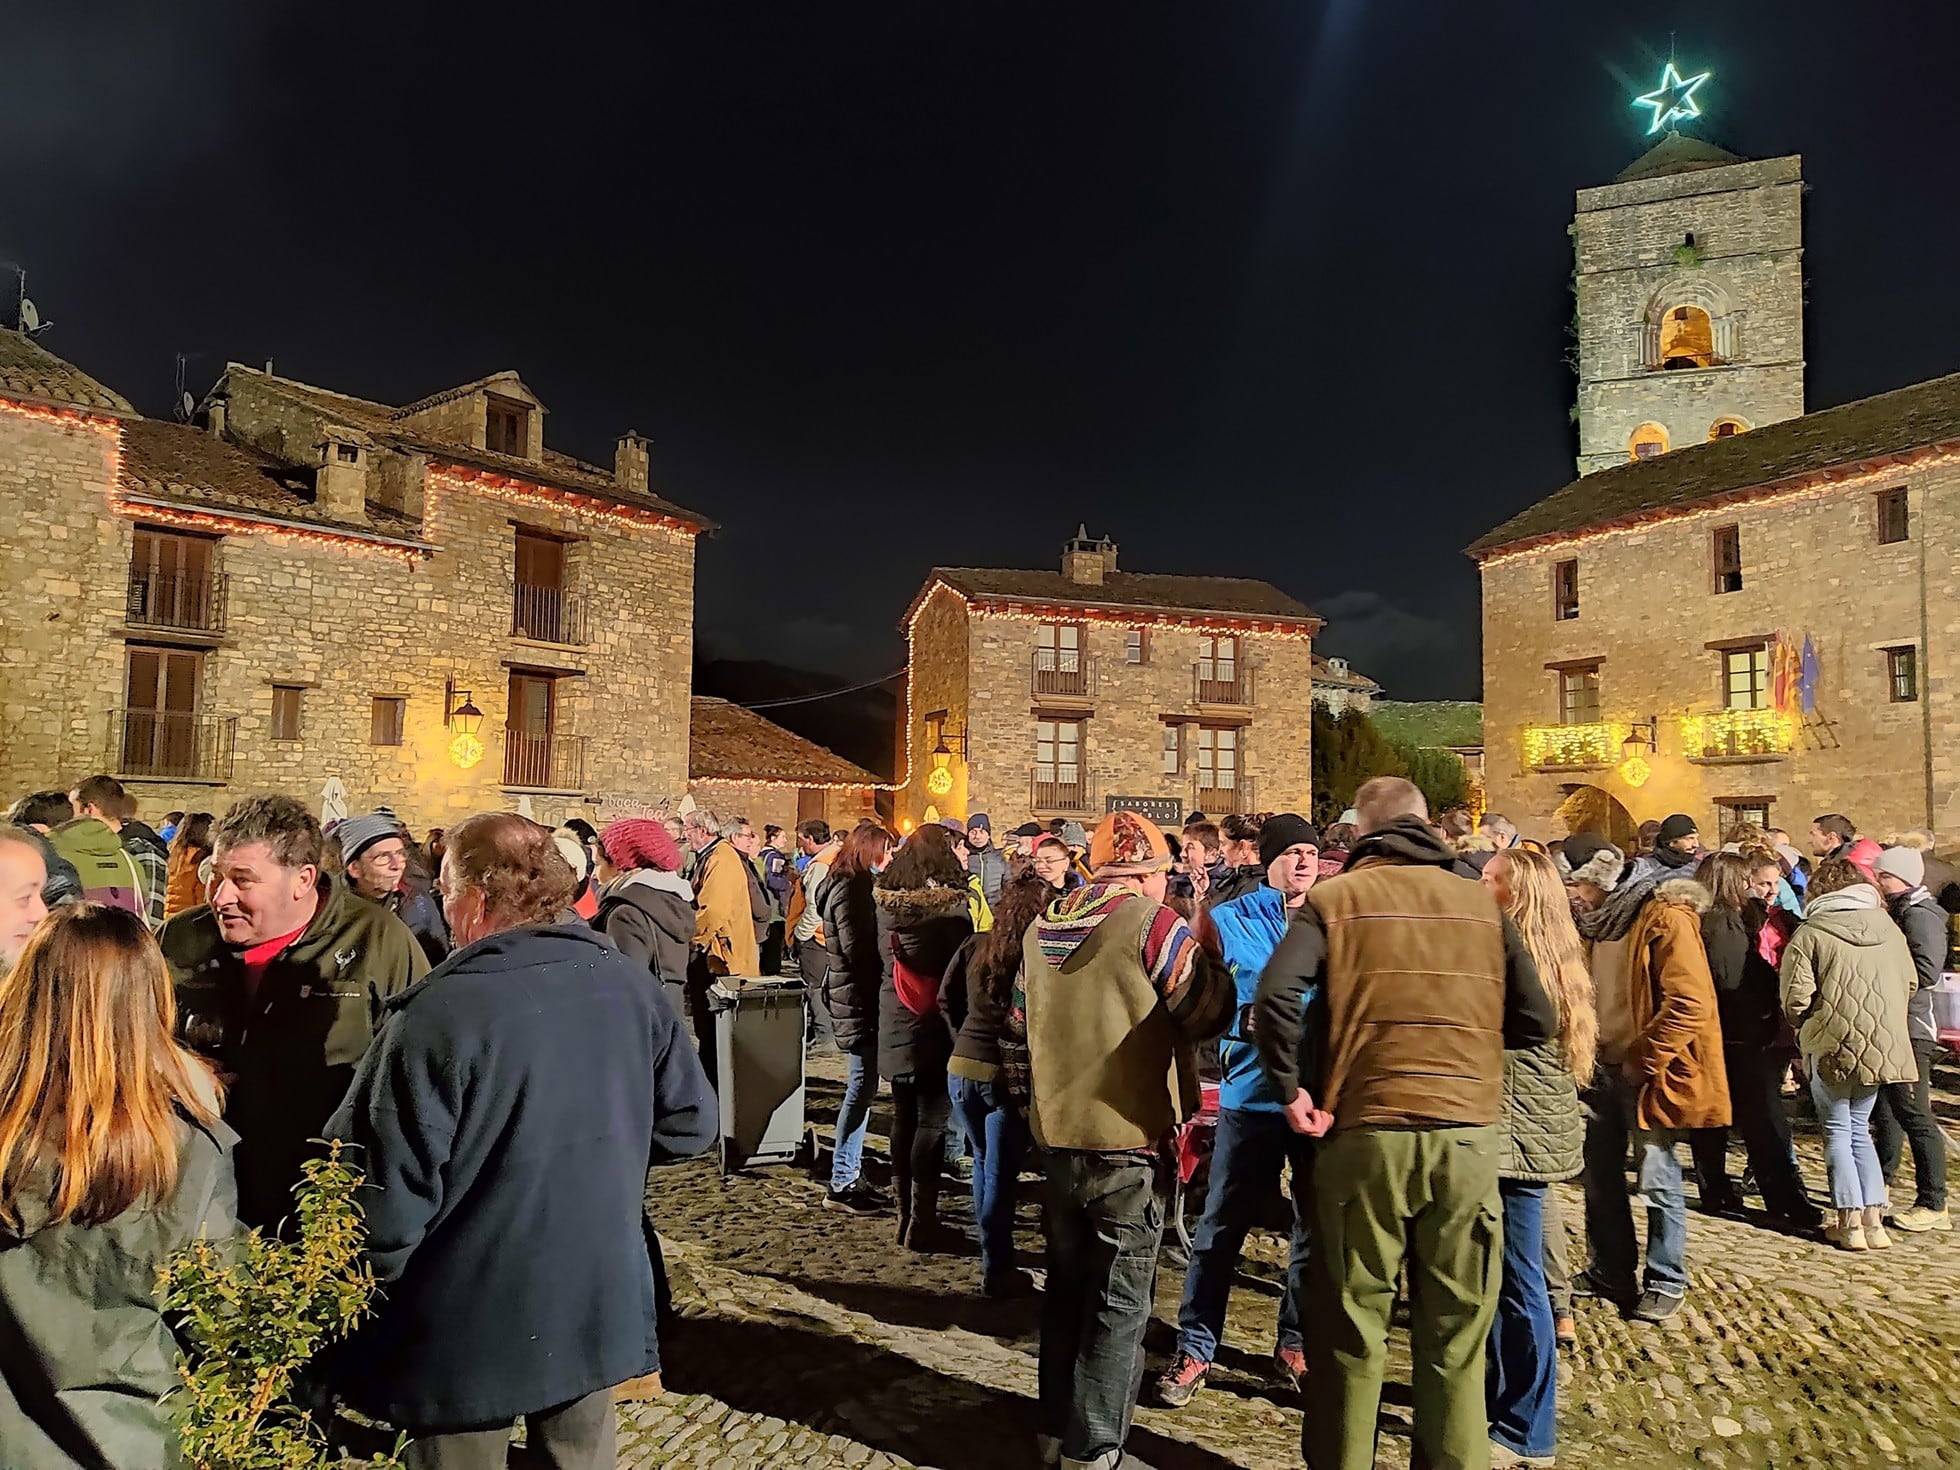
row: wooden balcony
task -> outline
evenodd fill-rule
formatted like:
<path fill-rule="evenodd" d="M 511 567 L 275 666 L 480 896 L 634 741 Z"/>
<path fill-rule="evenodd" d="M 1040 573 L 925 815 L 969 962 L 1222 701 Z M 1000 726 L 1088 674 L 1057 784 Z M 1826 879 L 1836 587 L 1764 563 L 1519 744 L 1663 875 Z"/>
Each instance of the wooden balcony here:
<path fill-rule="evenodd" d="M 1239 660 L 1226 664 L 1200 662 L 1193 665 L 1194 700 L 1198 705 L 1243 708 L 1253 706 L 1253 667 Z"/>
<path fill-rule="evenodd" d="M 1684 756 L 1695 762 L 1748 762 L 1778 760 L 1790 753 L 1795 747 L 1799 717 L 1769 708 L 1741 709 L 1737 708 L 1681 717 L 1680 728 Z"/>
<path fill-rule="evenodd" d="M 112 767 L 120 776 L 137 779 L 222 783 L 231 779 L 235 746 L 236 717 L 201 716 L 195 713 L 123 708 L 108 712 L 108 744 Z"/>
<path fill-rule="evenodd" d="M 1228 786 L 1215 784 L 1221 777 L 1199 778 L 1192 788 L 1190 807 L 1215 821 L 1224 815 L 1250 813 L 1257 810 L 1253 782 L 1248 776 L 1237 775 Z"/>
<path fill-rule="evenodd" d="M 507 789 L 577 793 L 584 790 L 588 737 L 553 732 L 545 733 L 526 732 L 506 727 L 504 733 L 504 763 L 503 786 Z"/>
<path fill-rule="evenodd" d="M 1543 771 L 1600 769 L 1619 762 L 1624 726 L 1601 722 L 1530 727 L 1524 731 L 1522 745 L 1526 769 Z"/>

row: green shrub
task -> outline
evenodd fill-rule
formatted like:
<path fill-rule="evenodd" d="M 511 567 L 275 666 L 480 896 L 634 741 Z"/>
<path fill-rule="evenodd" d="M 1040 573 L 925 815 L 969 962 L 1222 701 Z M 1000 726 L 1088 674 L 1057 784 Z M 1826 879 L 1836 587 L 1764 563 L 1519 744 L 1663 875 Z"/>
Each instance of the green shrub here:
<path fill-rule="evenodd" d="M 232 1240 L 195 1242 L 159 1271 L 159 1288 L 186 1346 L 178 1408 L 183 1455 L 193 1470 L 310 1470 L 355 1464 L 400 1467 L 399 1452 L 359 1462 L 333 1456 L 321 1430 L 291 1396 L 296 1374 L 328 1344 L 343 1338 L 371 1312 L 376 1285 L 362 1254 L 366 1234 L 356 1196 L 363 1176 L 344 1161 L 337 1141 L 323 1158 L 306 1163 L 304 1182 L 295 1190 L 298 1237 L 290 1242 L 267 1238 L 256 1230 Z"/>

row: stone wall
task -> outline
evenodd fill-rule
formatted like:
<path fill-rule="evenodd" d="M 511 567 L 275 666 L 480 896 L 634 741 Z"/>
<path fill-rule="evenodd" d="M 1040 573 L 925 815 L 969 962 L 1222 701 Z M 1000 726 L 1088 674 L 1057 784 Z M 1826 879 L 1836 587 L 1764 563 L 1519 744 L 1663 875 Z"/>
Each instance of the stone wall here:
<path fill-rule="evenodd" d="M 769 823 L 793 831 L 799 820 L 801 791 L 793 787 L 745 782 L 706 780 L 695 782 L 690 791 L 697 806 L 713 810 L 723 821 L 738 815 L 747 817 L 759 833 Z M 818 814 L 834 828 L 851 829 L 860 819 L 876 817 L 874 793 L 870 787 L 821 790 L 812 794 L 822 805 Z"/>
<path fill-rule="evenodd" d="M 1193 729 L 1199 723 L 1239 725 L 1239 771 L 1252 782 L 1252 805 L 1261 810 L 1306 810 L 1310 802 L 1311 648 L 1306 638 L 1241 635 L 1241 660 L 1253 671 L 1250 707 L 1201 711 L 1194 700 L 1199 632 L 1169 625 L 1149 628 L 1147 662 L 1139 666 L 1125 663 L 1125 626 L 1111 623 L 1087 623 L 1082 644 L 1091 683 L 1081 700 L 1033 695 L 1031 678 L 1038 623 L 982 613 L 973 616 L 967 652 L 972 698 L 964 794 L 967 804 L 952 811 L 987 810 L 1002 831 L 1029 815 L 1037 708 L 1083 719 L 1082 763 L 1089 779 L 1089 817 L 1101 814 L 1109 796 L 1163 797 L 1189 807 L 1194 800 L 1197 758 Z M 1185 728 L 1179 772 L 1167 775 L 1164 767 L 1166 714 Z"/>
<path fill-rule="evenodd" d="M 1948 464 L 1707 511 L 1487 561 L 1482 567 L 1487 784 L 1490 805 L 1535 833 L 1561 835 L 1551 818 L 1569 785 L 1595 785 L 1625 805 L 1637 821 L 1683 810 L 1714 831 L 1717 798 L 1768 797 L 1775 822 L 1798 831 L 1820 812 L 1842 811 L 1879 836 L 1899 827 L 1930 824 L 1944 840 L 1960 836 L 1960 754 L 1949 737 L 1960 697 L 1955 658 L 1960 646 L 1960 465 Z M 1705 645 L 1780 632 L 1799 641 L 1809 632 L 1820 655 L 1819 728 L 1803 733 L 1792 753 L 1771 760 L 1695 763 L 1684 757 L 1678 716 L 1721 705 L 1721 656 Z M 1537 774 L 1524 769 L 1523 730 L 1558 721 L 1556 677 L 1547 663 L 1600 657 L 1602 716 L 1618 725 L 1659 715 L 1660 743 L 1647 784 L 1634 789 L 1620 776 L 1618 751 L 1604 770 Z M 1891 546 L 1876 543 L 1874 492 L 1902 484 L 1910 489 L 1911 540 Z M 1712 531 L 1727 524 L 1738 527 L 1745 585 L 1731 594 L 1714 592 Z M 1918 647 L 1920 701 L 1890 702 L 1883 648 Z M 1580 616 L 1553 620 L 1552 565 L 1568 557 L 1579 561 Z"/>
<path fill-rule="evenodd" d="M 318 806 L 323 782 L 337 775 L 355 812 L 385 802 L 416 828 L 451 825 L 473 811 L 529 805 L 536 818 L 554 823 L 592 809 L 592 797 L 661 798 L 686 790 L 693 603 L 693 543 L 691 535 L 432 477 L 426 533 L 441 549 L 425 561 L 392 549 L 267 533 L 227 535 L 215 550 L 214 570 L 229 579 L 228 615 L 217 645 L 204 651 L 199 704 L 203 717 L 236 721 L 231 779 L 218 785 L 128 779 L 144 810 L 223 809 L 237 792 L 286 789 Z M 68 783 L 119 763 L 109 711 L 124 704 L 126 646 L 173 641 L 122 629 L 133 522 L 105 514 L 114 449 L 100 431 L 31 419 L 0 405 L 0 522 L 15 575 L 0 615 L 0 793 Z M 574 589 L 595 592 L 587 646 L 556 646 L 510 636 L 515 524 L 578 537 Z M 584 741 L 583 780 L 548 792 L 506 789 L 502 739 L 512 665 L 560 672 L 557 729 Z M 467 770 L 453 764 L 442 713 L 446 678 L 483 710 L 483 760 Z M 369 744 L 375 696 L 406 698 L 406 733 L 399 748 Z M 275 683 L 301 687 L 300 739 L 271 739 Z"/>
<path fill-rule="evenodd" d="M 1573 233 L 1578 341 L 1580 469 L 1583 473 L 1627 461 L 1631 433 L 1644 422 L 1660 422 L 1675 449 L 1706 440 L 1716 419 L 1733 416 L 1752 428 L 1802 414 L 1804 361 L 1800 158 L 1794 156 L 1700 170 L 1580 191 Z M 1657 372 L 1643 361 L 1643 326 L 1651 312 L 1678 304 L 1699 305 L 1727 319 L 1734 338 L 1730 366 Z M 1684 266 L 1674 255 L 1692 233 L 1701 264 Z"/>
<path fill-rule="evenodd" d="M 956 593 L 940 584 L 929 594 L 911 622 L 908 639 L 907 697 L 896 733 L 895 779 L 908 783 L 896 796 L 895 819 L 901 824 L 922 822 L 928 806 L 943 815 L 964 815 L 973 810 L 991 811 L 981 790 L 979 801 L 969 799 L 970 768 L 956 758 L 947 766 L 954 782 L 950 792 L 936 795 L 926 789 L 932 743 L 923 720 L 926 713 L 947 709 L 946 730 L 954 736 L 969 729 L 972 717 L 968 661 L 969 617 L 966 605 Z M 980 690 L 979 696 L 991 701 L 991 691 Z"/>

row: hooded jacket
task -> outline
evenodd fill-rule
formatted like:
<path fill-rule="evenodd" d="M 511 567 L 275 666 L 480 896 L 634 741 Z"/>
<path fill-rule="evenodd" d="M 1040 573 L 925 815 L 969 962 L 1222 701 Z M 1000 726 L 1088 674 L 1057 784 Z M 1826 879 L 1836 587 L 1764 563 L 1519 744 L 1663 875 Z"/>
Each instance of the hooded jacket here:
<path fill-rule="evenodd" d="M 990 841 L 985 847 L 969 848 L 968 872 L 979 879 L 983 895 L 988 905 L 997 905 L 1004 887 L 1010 876 L 1009 860 L 998 846 Z"/>
<path fill-rule="evenodd" d="M 117 834 L 98 818 L 80 817 L 56 827 L 50 835 L 53 847 L 78 875 L 83 899 L 129 910 L 148 920 L 148 899 L 145 891 L 142 866 L 125 848 Z"/>
<path fill-rule="evenodd" d="M 723 839 L 718 838 L 697 855 L 693 881 L 696 890 L 697 914 L 693 943 L 704 952 L 709 973 L 719 977 L 734 977 L 734 984 L 757 974 L 760 962 L 752 888 L 758 892 L 761 884 L 746 859 Z"/>
<path fill-rule="evenodd" d="M 649 1164 L 698 1154 L 714 1140 L 716 1115 L 699 1059 L 648 971 L 582 924 L 514 929 L 487 936 L 455 953 L 422 982 L 388 999 L 384 1024 L 327 1131 L 361 1149 L 370 1264 L 384 1288 L 377 1314 L 333 1354 L 336 1384 L 357 1407 L 402 1428 L 484 1424 L 564 1403 L 645 1373 L 657 1364 L 653 1278 L 641 1220 Z"/>
<path fill-rule="evenodd" d="M 695 930 L 692 888 L 679 874 L 643 867 L 621 875 L 603 889 L 593 927 L 606 934 L 627 957 L 643 965 L 665 985 L 684 984 L 689 949 Z"/>
<path fill-rule="evenodd" d="M 974 931 L 967 889 L 934 886 L 920 889 L 877 889 L 874 894 L 876 917 L 876 951 L 880 967 L 878 1052 L 880 1075 L 889 1078 L 946 1071 L 952 1048 L 952 1031 L 942 1007 L 923 1016 L 915 1014 L 899 1000 L 894 973 L 895 960 L 901 959 L 913 971 L 941 982 L 958 948 Z"/>
<path fill-rule="evenodd" d="M 63 903 L 79 901 L 85 896 L 80 876 L 72 863 L 60 853 L 47 835 L 32 826 L 22 829 L 40 850 L 47 876 L 42 889 L 43 904 L 51 910 Z"/>
<path fill-rule="evenodd" d="M 158 937 L 177 989 L 180 1037 L 231 1076 L 224 1117 L 240 1136 L 235 1155 L 240 1219 L 250 1226 L 270 1227 L 289 1214 L 303 1163 L 317 1152 L 314 1140 L 341 1099 L 381 1019 L 384 1002 L 429 971 L 426 956 L 402 920 L 322 874 L 315 914 L 299 937 L 269 964 L 255 992 L 248 994 L 241 950 L 225 942 L 213 910 L 203 906 L 171 920 Z"/>
<path fill-rule="evenodd" d="M 176 1467 L 181 1465 L 176 1409 L 164 1396 L 182 1388 L 177 1371 L 182 1352 L 157 1300 L 157 1268 L 200 1236 L 222 1241 L 238 1233 L 230 1152 L 237 1138 L 223 1123 L 200 1126 L 179 1113 L 178 1183 L 167 1200 L 138 1205 L 102 1225 L 48 1224 L 46 1203 L 24 1194 L 16 1203 L 23 1222 L 17 1233 L 0 1226 L 0 1464 L 25 1470 L 102 1470 L 106 1467 Z"/>
<path fill-rule="evenodd" d="M 1913 959 L 1903 932 L 1881 908 L 1876 888 L 1861 883 L 1810 899 L 1805 920 L 1783 949 L 1781 978 L 1782 1004 L 1799 1031 L 1799 1044 L 1807 1062 L 1827 1084 L 1842 1088 L 1866 1088 L 1899 1081 L 1916 1082 L 1919 1070 L 1909 1042 L 1908 1002 L 1917 982 Z"/>
<path fill-rule="evenodd" d="M 1623 1060 L 1639 1074 L 1638 1124 L 1642 1129 L 1659 1130 L 1728 1126 L 1732 1115 L 1715 987 L 1701 939 L 1700 918 L 1713 902 L 1706 888 L 1691 879 L 1671 878 L 1659 881 L 1628 934 L 1624 1000 L 1632 1035 Z"/>
<path fill-rule="evenodd" d="M 1212 910 L 1212 918 L 1218 932 L 1225 965 L 1234 979 L 1237 1006 L 1219 1046 L 1222 1075 L 1219 1106 L 1228 1109 L 1277 1112 L 1283 1102 L 1261 1069 L 1253 1034 L 1252 1015 L 1261 973 L 1286 931 L 1289 917 L 1283 894 L 1269 886 L 1262 886 Z"/>
<path fill-rule="evenodd" d="M 1263 1065 L 1279 1098 L 1289 1099 L 1304 1085 L 1317 1104 L 1335 1115 L 1337 1129 L 1358 1126 L 1426 1127 L 1492 1125 L 1502 1116 L 1504 1051 L 1549 1042 L 1556 1034 L 1556 1011 L 1515 928 L 1481 887 L 1456 873 L 1457 853 L 1428 823 L 1412 816 L 1398 819 L 1358 840 L 1347 872 L 1314 885 L 1257 984 L 1255 1037 Z"/>
<path fill-rule="evenodd" d="M 130 854 L 141 873 L 145 920 L 153 933 L 163 925 L 168 883 L 168 847 L 155 831 L 139 820 L 123 821 L 117 836 L 124 850 Z"/>
<path fill-rule="evenodd" d="M 1260 863 L 1240 866 L 1221 866 L 1212 872 L 1212 885 L 1207 895 L 1207 903 L 1214 910 L 1267 886 L 1266 867 Z"/>
<path fill-rule="evenodd" d="M 1949 914 L 1923 885 L 1889 902 L 1890 913 L 1905 936 L 1916 969 L 1916 986 L 1908 1002 L 1908 1029 L 1910 1041 L 1936 1043 L 1939 1037 L 1933 1003 L 1933 988 L 1938 985 L 1945 970 L 1950 948 Z"/>

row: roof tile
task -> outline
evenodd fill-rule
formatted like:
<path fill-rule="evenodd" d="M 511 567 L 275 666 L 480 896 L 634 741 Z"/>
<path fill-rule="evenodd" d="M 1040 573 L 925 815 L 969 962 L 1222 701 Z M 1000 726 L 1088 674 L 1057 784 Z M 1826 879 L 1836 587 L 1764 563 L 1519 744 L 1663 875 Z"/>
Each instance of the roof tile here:
<path fill-rule="evenodd" d="M 0 394 L 17 395 L 30 399 L 127 414 L 135 411 L 127 399 L 46 349 L 21 332 L 0 327 Z"/>
<path fill-rule="evenodd" d="M 939 567 L 933 569 L 927 585 L 935 578 L 972 598 L 1013 600 L 1065 607 L 1166 611 L 1294 621 L 1321 621 L 1310 608 L 1266 582 L 1239 578 L 1124 572 L 1109 573 L 1100 586 L 1074 582 L 1061 571 Z"/>
<path fill-rule="evenodd" d="M 873 787 L 883 784 L 880 777 L 746 708 L 718 698 L 697 695 L 691 700 L 690 775 L 693 780 L 744 781 L 795 781 L 818 785 L 847 785 Z"/>

